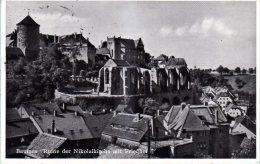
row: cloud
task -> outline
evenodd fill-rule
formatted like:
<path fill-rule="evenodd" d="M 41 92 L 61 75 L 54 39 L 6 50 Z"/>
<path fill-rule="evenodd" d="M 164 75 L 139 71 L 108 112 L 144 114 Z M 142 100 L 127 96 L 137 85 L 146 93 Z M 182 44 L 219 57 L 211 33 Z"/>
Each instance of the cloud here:
<path fill-rule="evenodd" d="M 173 34 L 173 30 L 172 27 L 167 27 L 165 26 L 161 28 L 160 31 L 159 31 L 162 36 L 168 36 Z"/>
<path fill-rule="evenodd" d="M 232 37 L 232 36 L 236 35 L 236 31 L 227 26 L 225 23 L 218 19 L 212 18 L 204 18 L 203 20 L 196 22 L 190 26 L 182 26 L 175 29 L 174 32 L 177 36 L 205 36 L 220 35 L 228 37 Z"/>
<path fill-rule="evenodd" d="M 85 19 L 77 17 L 77 16 L 67 13 L 55 12 L 44 13 L 42 12 L 38 12 L 36 13 L 32 13 L 33 18 L 37 23 L 41 25 L 41 30 L 43 33 L 46 32 L 55 34 L 69 33 L 78 32 L 81 24 L 85 21 Z"/>

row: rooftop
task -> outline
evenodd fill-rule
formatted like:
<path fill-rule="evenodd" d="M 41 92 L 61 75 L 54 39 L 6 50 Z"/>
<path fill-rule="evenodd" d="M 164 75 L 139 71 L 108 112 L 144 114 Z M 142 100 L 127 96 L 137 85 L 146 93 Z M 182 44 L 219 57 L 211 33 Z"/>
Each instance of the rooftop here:
<path fill-rule="evenodd" d="M 42 131 L 46 133 L 51 133 L 52 125 L 54 120 L 56 132 L 54 134 L 68 139 L 71 140 L 78 140 L 96 138 L 96 135 L 91 134 L 91 129 L 87 126 L 82 116 L 78 115 L 76 115 L 73 113 L 70 113 L 66 114 L 62 114 L 57 116 L 49 115 L 34 116 L 33 118 L 39 126 Z"/>
<path fill-rule="evenodd" d="M 28 147 L 27 150 L 28 152 L 24 153 L 27 155 L 34 158 L 46 158 L 51 156 L 51 153 L 47 153 L 43 151 L 46 150 L 50 151 L 48 152 L 53 152 L 59 148 L 66 140 L 66 138 L 55 136 L 50 134 L 42 133 L 43 134 L 39 134 L 31 143 Z"/>
<path fill-rule="evenodd" d="M 24 19 L 17 24 L 18 25 L 26 25 L 35 26 L 39 27 L 40 25 L 35 22 L 30 16 L 31 15 L 27 15 Z"/>
<path fill-rule="evenodd" d="M 32 122 L 29 118 L 22 118 L 24 119 L 20 119 L 9 121 L 7 121 L 6 126 L 6 138 L 12 138 L 24 136 L 35 134 L 35 135 L 39 133 L 38 132 L 36 128 Z"/>

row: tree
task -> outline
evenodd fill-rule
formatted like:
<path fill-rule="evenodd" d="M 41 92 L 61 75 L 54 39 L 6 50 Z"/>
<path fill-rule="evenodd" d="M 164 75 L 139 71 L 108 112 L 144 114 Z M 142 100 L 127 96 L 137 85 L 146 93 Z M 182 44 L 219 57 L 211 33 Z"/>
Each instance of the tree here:
<path fill-rule="evenodd" d="M 230 74 L 230 71 L 226 66 L 223 70 L 223 72 L 228 74 L 229 72 Z"/>
<path fill-rule="evenodd" d="M 225 68 L 221 65 L 216 69 L 218 73 L 219 72 L 221 75 L 223 73 L 224 69 Z"/>
<path fill-rule="evenodd" d="M 249 68 L 248 72 L 251 74 L 255 73 L 254 72 L 254 69 L 253 68 Z"/>
<path fill-rule="evenodd" d="M 246 69 L 243 68 L 242 73 L 245 74 L 247 73 Z"/>
<path fill-rule="evenodd" d="M 236 67 L 235 69 L 235 73 L 236 73 L 240 74 L 241 72 L 241 68 L 240 67 Z"/>

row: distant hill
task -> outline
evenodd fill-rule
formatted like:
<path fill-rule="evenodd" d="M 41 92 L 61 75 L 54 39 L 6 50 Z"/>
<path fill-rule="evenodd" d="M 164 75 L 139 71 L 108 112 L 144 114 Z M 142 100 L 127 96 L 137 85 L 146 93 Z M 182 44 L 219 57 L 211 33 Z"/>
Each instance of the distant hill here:
<path fill-rule="evenodd" d="M 232 87 L 235 90 L 247 92 L 252 93 L 256 93 L 256 75 L 236 75 L 234 76 L 225 76 L 224 78 L 228 80 L 228 82 Z M 246 83 L 243 87 L 239 89 L 237 86 L 236 81 L 237 77 L 238 78 L 242 81 Z"/>

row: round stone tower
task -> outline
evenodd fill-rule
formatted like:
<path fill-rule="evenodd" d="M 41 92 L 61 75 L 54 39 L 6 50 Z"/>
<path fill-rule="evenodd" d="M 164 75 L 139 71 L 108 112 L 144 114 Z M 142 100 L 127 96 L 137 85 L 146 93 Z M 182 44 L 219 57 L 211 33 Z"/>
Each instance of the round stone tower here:
<path fill-rule="evenodd" d="M 24 53 L 27 60 L 31 61 L 36 59 L 38 55 L 39 51 L 39 29 L 40 25 L 35 22 L 30 16 L 29 13 L 22 21 L 17 24 L 17 47 L 21 49 Z"/>

